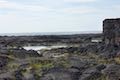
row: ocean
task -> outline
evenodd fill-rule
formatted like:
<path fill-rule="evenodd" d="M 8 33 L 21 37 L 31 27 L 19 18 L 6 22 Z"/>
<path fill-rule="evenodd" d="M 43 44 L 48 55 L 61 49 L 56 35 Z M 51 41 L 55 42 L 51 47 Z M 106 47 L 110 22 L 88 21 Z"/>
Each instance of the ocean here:
<path fill-rule="evenodd" d="M 78 32 L 35 32 L 21 33 L 0 33 L 0 36 L 32 36 L 45 35 L 70 35 L 83 34 L 95 34 L 99 33 L 98 34 L 103 32 L 101 31 L 80 31 Z"/>

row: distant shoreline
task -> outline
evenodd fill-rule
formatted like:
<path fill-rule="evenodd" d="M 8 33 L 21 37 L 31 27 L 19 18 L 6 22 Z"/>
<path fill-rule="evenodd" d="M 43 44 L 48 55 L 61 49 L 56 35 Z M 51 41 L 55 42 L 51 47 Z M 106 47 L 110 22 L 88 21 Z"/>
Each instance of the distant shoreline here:
<path fill-rule="evenodd" d="M 101 34 L 103 32 L 101 31 L 82 31 L 78 32 L 33 32 L 29 33 L 31 32 L 25 33 L 0 33 L 0 36 L 38 36 L 41 35 L 39 36 L 50 35 L 72 35 L 85 34 Z"/>

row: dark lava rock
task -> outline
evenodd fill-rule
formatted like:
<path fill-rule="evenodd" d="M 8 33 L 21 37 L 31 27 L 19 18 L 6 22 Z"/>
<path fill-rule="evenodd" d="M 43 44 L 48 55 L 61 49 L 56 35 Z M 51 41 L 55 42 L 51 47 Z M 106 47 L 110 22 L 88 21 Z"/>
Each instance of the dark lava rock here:
<path fill-rule="evenodd" d="M 103 72 L 106 76 L 107 75 L 109 80 L 120 80 L 120 65 L 114 64 L 110 64 L 110 66 L 109 64 L 105 70 L 103 70 Z"/>
<path fill-rule="evenodd" d="M 68 72 L 72 73 L 71 74 L 72 80 L 78 80 L 80 75 L 81 75 L 81 73 L 78 69 L 74 68 L 70 68 L 69 70 L 68 68 Z"/>
<path fill-rule="evenodd" d="M 78 69 L 72 68 L 66 69 L 58 67 L 56 68 L 57 67 L 50 69 L 47 73 L 43 75 L 43 77 L 39 80 L 79 80 L 79 77 L 81 73 L 80 72 Z"/>
<path fill-rule="evenodd" d="M 45 74 L 44 75 L 40 80 L 72 80 L 71 74 L 65 70 L 60 68 L 53 68 L 51 69 Z"/>
<path fill-rule="evenodd" d="M 69 59 L 69 63 L 72 68 L 75 68 L 80 70 L 81 72 L 88 68 L 92 65 L 96 64 L 95 61 L 92 60 L 80 59 L 80 57 L 74 56 L 75 57 L 70 57 Z"/>
<path fill-rule="evenodd" d="M 120 57 L 120 51 L 118 51 L 116 55 L 116 57 Z"/>
<path fill-rule="evenodd" d="M 54 73 L 49 73 L 47 74 L 42 78 L 39 80 L 72 80 L 70 74 L 69 74 L 65 72 L 52 72 Z"/>
<path fill-rule="evenodd" d="M 14 80 L 11 78 L 0 78 L 0 80 Z"/>
<path fill-rule="evenodd" d="M 106 50 L 106 51 L 101 54 L 100 53 L 100 57 L 108 59 L 113 58 L 116 56 L 117 51 L 114 51 L 110 52 Z"/>
<path fill-rule="evenodd" d="M 5 47 L 4 47 L 0 49 L 0 54 L 8 55 L 9 53 L 8 49 Z"/>
<path fill-rule="evenodd" d="M 22 58 L 33 57 L 40 57 L 40 55 L 36 52 L 38 51 L 30 50 L 28 51 L 24 49 L 11 49 L 10 51 L 9 49 L 9 54 L 15 56 L 13 57 L 24 59 Z"/>
<path fill-rule="evenodd" d="M 103 22 L 103 29 L 104 41 L 106 45 L 110 44 L 119 46 L 120 44 L 119 35 L 120 37 L 120 18 L 115 18 L 117 19 L 105 19 Z"/>
<path fill-rule="evenodd" d="M 9 59 L 5 56 L 0 56 L 0 70 L 4 70 L 7 64 L 10 60 L 11 59 Z"/>
<path fill-rule="evenodd" d="M 15 71 L 14 75 L 16 79 L 17 80 L 23 80 L 24 78 L 20 70 L 16 71 Z"/>
<path fill-rule="evenodd" d="M 96 80 L 101 76 L 101 72 L 95 68 L 89 68 L 85 70 L 80 77 L 79 80 Z"/>
<path fill-rule="evenodd" d="M 100 71 L 106 68 L 106 66 L 102 64 L 99 65 L 98 66 L 97 64 L 96 69 Z"/>

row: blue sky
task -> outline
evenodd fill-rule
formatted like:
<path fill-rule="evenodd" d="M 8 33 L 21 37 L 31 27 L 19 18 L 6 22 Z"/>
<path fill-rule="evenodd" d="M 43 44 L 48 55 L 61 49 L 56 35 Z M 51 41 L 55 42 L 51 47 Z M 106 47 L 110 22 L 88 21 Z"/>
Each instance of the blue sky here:
<path fill-rule="evenodd" d="M 81 31 L 102 31 L 102 21 L 106 18 L 116 18 L 120 17 L 120 0 L 0 0 L 0 33 L 14 33 L 33 32 L 62 32 Z"/>

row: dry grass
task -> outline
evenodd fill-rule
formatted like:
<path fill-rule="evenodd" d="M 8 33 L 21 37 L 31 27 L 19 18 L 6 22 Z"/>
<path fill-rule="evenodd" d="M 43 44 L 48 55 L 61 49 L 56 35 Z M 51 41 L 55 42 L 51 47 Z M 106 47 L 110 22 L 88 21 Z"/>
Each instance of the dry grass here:
<path fill-rule="evenodd" d="M 120 57 L 117 57 L 115 58 L 114 59 L 117 64 L 120 64 Z"/>

